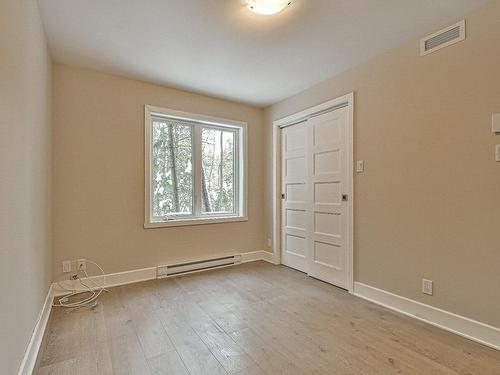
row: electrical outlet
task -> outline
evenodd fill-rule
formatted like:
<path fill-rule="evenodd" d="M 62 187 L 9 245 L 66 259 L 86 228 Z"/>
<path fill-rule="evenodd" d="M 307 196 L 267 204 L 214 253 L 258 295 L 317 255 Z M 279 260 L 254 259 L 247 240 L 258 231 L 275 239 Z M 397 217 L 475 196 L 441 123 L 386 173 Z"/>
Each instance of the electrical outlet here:
<path fill-rule="evenodd" d="M 84 259 L 78 259 L 77 262 L 77 269 L 82 271 L 86 270 L 86 260 Z"/>
<path fill-rule="evenodd" d="M 496 162 L 500 162 L 500 144 L 497 144 L 495 147 L 495 158 Z"/>
<path fill-rule="evenodd" d="M 430 295 L 433 295 L 433 281 L 425 279 L 422 279 L 422 293 Z"/>
<path fill-rule="evenodd" d="M 267 246 L 269 249 L 272 245 L 272 242 L 270 238 L 268 238 L 267 241 Z"/>
<path fill-rule="evenodd" d="M 71 262 L 69 261 L 63 261 L 62 264 L 63 273 L 67 273 L 71 272 Z"/>
<path fill-rule="evenodd" d="M 357 160 L 356 163 L 356 172 L 360 173 L 363 172 L 364 172 L 364 160 Z"/>

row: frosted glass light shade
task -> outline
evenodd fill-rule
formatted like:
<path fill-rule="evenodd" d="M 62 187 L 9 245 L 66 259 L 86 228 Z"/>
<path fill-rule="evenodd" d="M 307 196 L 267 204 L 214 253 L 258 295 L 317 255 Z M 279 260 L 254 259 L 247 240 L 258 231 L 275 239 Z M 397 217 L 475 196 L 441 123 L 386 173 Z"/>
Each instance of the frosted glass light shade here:
<path fill-rule="evenodd" d="M 248 0 L 248 6 L 250 10 L 257 13 L 265 15 L 270 15 L 275 14 L 281 11 L 291 4 L 291 0 Z"/>

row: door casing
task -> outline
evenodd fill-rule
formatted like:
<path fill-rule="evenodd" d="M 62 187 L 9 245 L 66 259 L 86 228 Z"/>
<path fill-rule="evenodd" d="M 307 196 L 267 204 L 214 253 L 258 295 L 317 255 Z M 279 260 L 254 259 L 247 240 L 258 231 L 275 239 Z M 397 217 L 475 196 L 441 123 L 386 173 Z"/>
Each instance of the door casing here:
<path fill-rule="evenodd" d="M 331 111 L 341 107 L 347 107 L 348 109 L 348 161 L 348 177 L 350 180 L 350 191 L 342 192 L 348 194 L 347 209 L 350 215 L 346 245 L 348 262 L 348 291 L 354 294 L 354 263 L 353 259 L 354 225 L 354 172 L 353 168 L 354 162 L 353 128 L 354 122 L 354 92 L 345 95 L 306 109 L 273 122 L 273 206 L 273 219 L 272 242 L 273 258 L 275 263 L 281 264 L 281 128 L 302 122 L 315 115 Z"/>

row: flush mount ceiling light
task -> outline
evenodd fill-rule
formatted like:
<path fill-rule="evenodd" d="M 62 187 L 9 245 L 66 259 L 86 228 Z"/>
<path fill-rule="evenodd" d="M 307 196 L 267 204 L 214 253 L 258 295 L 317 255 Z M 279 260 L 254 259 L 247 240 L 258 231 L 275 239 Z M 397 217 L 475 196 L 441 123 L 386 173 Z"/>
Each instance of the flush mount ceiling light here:
<path fill-rule="evenodd" d="M 252 11 L 261 14 L 266 15 L 270 15 L 275 14 L 281 11 L 291 4 L 292 0 L 247 0 L 248 8 Z"/>

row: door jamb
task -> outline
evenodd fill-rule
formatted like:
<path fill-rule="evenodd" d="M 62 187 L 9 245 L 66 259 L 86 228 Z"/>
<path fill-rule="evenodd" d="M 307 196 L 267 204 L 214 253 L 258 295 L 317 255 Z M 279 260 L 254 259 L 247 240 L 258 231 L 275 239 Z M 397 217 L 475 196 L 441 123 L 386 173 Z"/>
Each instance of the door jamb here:
<path fill-rule="evenodd" d="M 353 250 L 354 238 L 354 171 L 353 167 L 354 161 L 353 127 L 354 123 L 354 92 L 345 95 L 312 107 L 283 118 L 273 121 L 273 178 L 272 182 L 273 188 L 273 210 L 272 247 L 274 260 L 277 264 L 281 264 L 281 132 L 281 128 L 306 120 L 313 115 L 332 110 L 340 106 L 346 106 L 348 109 L 348 144 L 350 156 L 348 162 L 350 185 L 349 198 L 347 202 L 351 220 L 348 226 L 347 244 L 348 262 L 348 290 L 350 294 L 354 293 L 354 254 Z"/>

